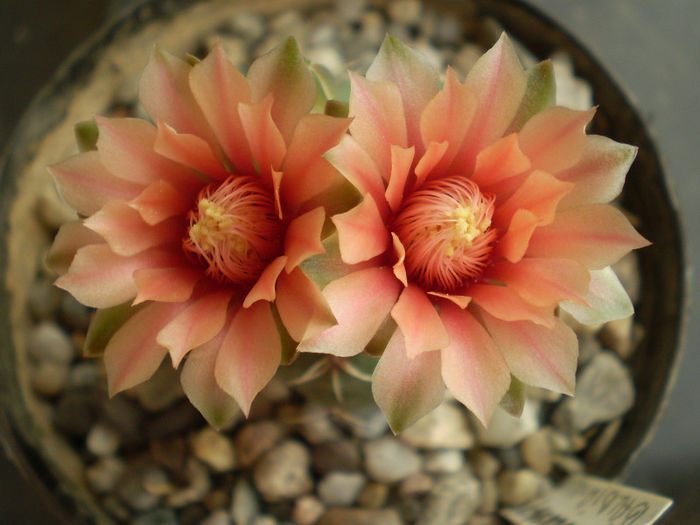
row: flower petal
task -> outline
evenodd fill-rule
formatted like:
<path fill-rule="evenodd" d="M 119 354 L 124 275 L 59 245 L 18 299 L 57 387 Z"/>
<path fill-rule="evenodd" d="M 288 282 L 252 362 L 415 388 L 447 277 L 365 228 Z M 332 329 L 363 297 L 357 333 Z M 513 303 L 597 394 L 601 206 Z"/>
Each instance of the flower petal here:
<path fill-rule="evenodd" d="M 295 129 L 288 149 L 284 164 L 284 175 L 282 187 L 283 200 L 287 210 L 294 212 L 302 204 L 330 187 L 336 181 L 329 174 L 333 169 L 323 156 L 328 150 L 337 145 L 346 132 L 350 123 L 349 119 L 337 118 L 321 114 L 311 114 L 302 117 Z"/>
<path fill-rule="evenodd" d="M 137 269 L 161 266 L 172 266 L 178 261 L 173 253 L 158 249 L 147 250 L 136 255 L 128 257 L 115 255 L 106 243 L 85 245 L 77 251 L 67 273 L 61 277 L 55 282 L 56 286 L 69 292 L 80 302 L 88 306 L 99 308 L 106 308 L 123 303 L 135 297 L 137 292 L 133 274 Z"/>
<path fill-rule="evenodd" d="M 156 343 L 156 335 L 160 330 L 180 309 L 182 305 L 175 303 L 159 303 L 155 302 L 147 305 L 128 319 L 111 338 L 105 350 L 104 359 L 107 374 L 109 395 L 113 396 L 122 391 L 137 385 L 149 379 L 160 365 L 167 352 L 165 348 Z"/>
<path fill-rule="evenodd" d="M 212 147 L 216 147 L 216 142 L 213 133 L 193 96 L 189 83 L 189 76 L 192 68 L 189 64 L 157 47 L 155 47 L 141 77 L 139 84 L 139 100 L 154 122 L 164 122 L 179 132 L 196 135 L 206 140 Z"/>
<path fill-rule="evenodd" d="M 215 377 L 215 367 L 217 356 L 221 348 L 225 332 L 222 330 L 220 336 L 194 349 L 190 352 L 181 372 L 180 380 L 182 387 L 190 402 L 204 417 L 210 425 L 217 429 L 225 427 L 240 411 L 234 399 L 219 387 Z"/>
<path fill-rule="evenodd" d="M 324 288 L 323 294 L 329 304 L 338 324 L 312 338 L 300 343 L 298 351 L 330 354 L 342 357 L 349 357 L 360 353 L 370 341 L 386 318 L 398 297 L 401 285 L 389 268 L 373 267 L 351 273 L 333 281 Z"/>
<path fill-rule="evenodd" d="M 233 397 L 245 415 L 248 416 L 253 399 L 272 378 L 279 367 L 281 356 L 281 342 L 269 302 L 260 301 L 247 308 L 241 308 L 235 315 L 217 356 L 215 367 L 216 381 L 224 391 Z"/>
<path fill-rule="evenodd" d="M 530 385 L 570 395 L 574 394 L 575 377 L 578 354 L 578 340 L 575 333 L 557 317 L 552 328 L 543 327 L 527 321 L 512 322 L 502 321 L 483 312 L 484 324 L 503 354 L 510 370 L 518 379 Z"/>
<path fill-rule="evenodd" d="M 553 223 L 539 228 L 534 233 L 530 241 L 527 254 L 534 257 L 540 256 L 565 258 L 577 260 L 591 269 L 601 269 L 614 263 L 631 250 L 647 246 L 649 242 L 636 232 L 622 212 L 610 205 L 595 204 L 562 211 L 558 213 Z"/>
<path fill-rule="evenodd" d="M 522 259 L 528 248 L 530 240 L 536 228 L 539 221 L 538 217 L 528 210 L 524 209 L 519 209 L 512 216 L 509 226 L 496 245 L 494 249 L 494 257 L 503 257 L 512 263 L 516 263 Z"/>
<path fill-rule="evenodd" d="M 638 148 L 633 146 L 616 142 L 606 137 L 595 135 L 589 135 L 582 156 L 574 166 L 557 174 L 557 178 L 564 181 L 577 183 L 575 189 L 565 197 L 560 204 L 560 209 L 588 204 L 606 203 L 611 201 L 621 193 L 627 172 L 636 156 Z"/>
<path fill-rule="evenodd" d="M 536 216 L 539 224 L 548 224 L 553 221 L 559 201 L 574 188 L 574 184 L 563 182 L 546 172 L 535 170 L 527 177 L 519 188 L 507 199 L 498 205 L 493 216 L 493 223 L 496 227 L 503 228 L 509 223 L 517 210 L 524 209 L 528 210 Z"/>
<path fill-rule="evenodd" d="M 163 180 L 157 180 L 147 187 L 135 198 L 128 203 L 129 206 L 138 212 L 147 224 L 154 225 L 174 216 L 186 213 L 193 205 L 192 198 L 184 195 L 169 183 Z"/>
<path fill-rule="evenodd" d="M 526 320 L 544 326 L 550 327 L 554 324 L 553 307 L 539 307 L 531 304 L 523 299 L 513 290 L 505 286 L 482 284 L 470 286 L 469 292 L 476 304 L 495 317 L 507 321 L 517 321 Z"/>
<path fill-rule="evenodd" d="M 302 262 L 313 255 L 325 253 L 321 240 L 322 231 L 325 220 L 325 212 L 323 207 L 319 206 L 302 215 L 295 217 L 288 225 L 285 235 L 284 246 L 285 244 L 284 252 L 287 257 L 285 270 L 288 274 Z"/>
<path fill-rule="evenodd" d="M 601 270 L 593 270 L 589 273 L 591 277 L 589 290 L 585 297 L 586 306 L 569 301 L 563 301 L 560 306 L 564 310 L 570 314 L 578 321 L 583 324 L 594 325 L 628 317 L 634 313 L 634 307 L 627 293 L 615 273 L 609 266 Z"/>
<path fill-rule="evenodd" d="M 528 302 L 537 306 L 551 306 L 563 300 L 572 300 L 581 304 L 589 288 L 590 280 L 590 273 L 585 266 L 576 261 L 568 259 L 546 258 L 524 258 L 516 264 L 504 261 L 496 263 L 489 272 L 489 276 L 512 289 Z"/>
<path fill-rule="evenodd" d="M 364 200 L 355 207 L 344 213 L 330 217 L 338 231 L 340 251 L 342 260 L 347 264 L 354 264 L 368 260 L 386 251 L 390 242 L 390 237 L 373 198 L 366 194 Z"/>
<path fill-rule="evenodd" d="M 407 284 L 391 311 L 391 315 L 396 322 L 404 337 L 405 354 L 410 360 L 422 353 L 443 348 L 449 344 L 449 337 L 435 307 L 422 289 L 413 284 Z"/>
<path fill-rule="evenodd" d="M 386 202 L 384 181 L 375 163 L 355 139 L 346 135 L 341 141 L 339 145 L 329 151 L 324 157 L 353 185 L 357 188 L 362 195 L 369 193 L 373 198 L 383 216 L 388 216 L 389 210 Z"/>
<path fill-rule="evenodd" d="M 239 104 L 239 115 L 254 159 L 257 167 L 264 176 L 266 181 L 270 181 L 271 170 L 280 170 L 286 151 L 286 146 L 282 135 L 272 118 L 271 111 L 273 103 L 272 94 L 255 104 Z"/>
<path fill-rule="evenodd" d="M 349 116 L 354 118 L 349 130 L 355 139 L 369 155 L 376 164 L 383 178 L 388 178 L 391 171 L 391 145 L 396 145 L 404 148 L 408 146 L 406 124 L 401 95 L 398 87 L 390 82 L 377 82 L 366 79 L 350 72 L 351 90 L 349 105 Z"/>
<path fill-rule="evenodd" d="M 545 109 L 554 106 L 556 98 L 556 90 L 554 70 L 551 60 L 545 60 L 535 65 L 527 70 L 527 87 L 520 106 L 516 115 L 510 125 L 509 130 L 515 132 L 520 131 L 525 123 L 529 120 L 536 114 Z"/>
<path fill-rule="evenodd" d="M 487 188 L 504 180 L 524 172 L 531 167 L 530 161 L 521 150 L 518 143 L 518 135 L 510 134 L 493 143 L 477 155 L 475 168 L 471 180 L 483 188 Z"/>
<path fill-rule="evenodd" d="M 134 271 L 133 277 L 137 290 L 137 294 L 132 304 L 136 305 L 145 301 L 154 300 L 165 302 L 182 302 L 188 300 L 191 296 L 195 286 L 203 278 L 203 273 L 200 269 L 186 266 L 177 266 L 175 267 L 145 268 Z"/>
<path fill-rule="evenodd" d="M 189 82 L 192 93 L 218 140 L 224 152 L 235 168 L 236 172 L 242 175 L 253 175 L 255 172 L 249 147 L 238 111 L 238 103 L 251 103 L 251 94 L 248 82 L 226 57 L 220 42 L 217 42 L 211 52 L 201 61 L 192 67 L 189 77 Z"/>
<path fill-rule="evenodd" d="M 393 266 L 393 272 L 396 277 L 404 286 L 408 286 L 407 276 L 405 266 L 405 248 L 398 237 L 394 232 L 391 232 L 392 242 L 396 261 Z"/>
<path fill-rule="evenodd" d="M 478 153 L 503 135 L 516 114 L 520 105 L 527 86 L 527 75 L 520 64 L 513 46 L 504 32 L 496 44 L 481 57 L 469 72 L 464 84 L 476 93 L 476 112 L 472 120 L 471 125 L 462 142 L 461 149 L 453 163 L 452 172 L 471 173 Z"/>
<path fill-rule="evenodd" d="M 464 309 L 471 303 L 471 297 L 463 295 L 452 294 L 446 293 L 442 293 L 430 291 L 426 294 L 436 297 L 451 301 L 451 302 L 459 307 L 459 308 Z"/>
<path fill-rule="evenodd" d="M 296 268 L 289 273 L 283 273 L 278 280 L 277 295 L 275 303 L 281 319 L 290 336 L 296 341 L 303 341 L 315 336 L 336 324 L 337 322 L 325 298 L 316 286 L 301 269 Z"/>
<path fill-rule="evenodd" d="M 444 303 L 440 315 L 450 338 L 450 343 L 441 353 L 442 377 L 449 391 L 462 403 L 473 412 L 482 423 L 487 427 L 491 416 L 498 403 L 508 390 L 511 375 L 505 360 L 501 352 L 484 328 L 472 315 L 468 310 L 463 310 L 449 303 Z"/>
<path fill-rule="evenodd" d="M 169 350 L 173 367 L 177 368 L 188 351 L 211 340 L 219 334 L 223 328 L 227 318 L 227 308 L 234 291 L 230 288 L 209 293 L 194 301 L 188 302 L 188 306 L 159 331 L 157 335 L 157 342 Z"/>
<path fill-rule="evenodd" d="M 157 134 L 154 145 L 155 152 L 176 162 L 194 169 L 211 179 L 222 180 L 229 175 L 214 154 L 210 146 L 204 139 L 192 134 L 179 133 L 169 125 L 158 121 Z"/>
<path fill-rule="evenodd" d="M 178 218 L 171 218 L 152 226 L 146 223 L 138 212 L 122 201 L 110 201 L 99 211 L 84 221 L 86 227 L 100 234 L 107 242 L 114 253 L 118 255 L 129 256 L 157 246 L 180 241 L 184 233 L 184 227 L 182 221 Z"/>
<path fill-rule="evenodd" d="M 562 107 L 550 107 L 536 114 L 525 124 L 519 134 L 519 143 L 522 150 L 531 160 L 533 168 L 539 169 L 553 173 L 557 173 L 570 167 L 577 163 L 583 153 L 586 142 L 585 128 L 591 120 L 595 112 L 595 108 L 585 111 L 577 111 Z"/>
<path fill-rule="evenodd" d="M 262 100 L 268 93 L 272 95 L 274 102 L 272 109 L 272 118 L 283 137 L 286 144 L 290 143 L 295 128 L 302 117 L 310 112 L 316 99 L 316 83 L 312 73 L 307 66 L 295 40 L 290 37 L 282 44 L 256 60 L 250 67 L 247 76 L 249 81 L 254 102 Z"/>
<path fill-rule="evenodd" d="M 415 146 L 417 156 L 423 156 L 424 148 L 420 133 L 421 114 L 430 100 L 434 97 L 440 87 L 440 79 L 437 71 L 430 64 L 424 55 L 405 45 L 397 38 L 387 35 L 384 40 L 377 55 L 368 69 L 365 77 L 372 81 L 384 81 L 391 82 L 397 86 L 401 96 L 406 123 L 408 144 Z"/>
<path fill-rule="evenodd" d="M 122 179 L 144 185 L 149 185 L 160 179 L 165 179 L 176 187 L 189 191 L 195 191 L 201 184 L 194 172 L 189 169 L 155 153 L 153 148 L 157 134 L 155 127 L 146 121 L 133 118 L 116 118 L 94 117 L 100 130 L 97 145 L 100 160 L 109 171 Z"/>
<path fill-rule="evenodd" d="M 384 414 L 393 432 L 398 433 L 410 426 L 442 402 L 445 388 L 441 375 L 440 351 L 425 352 L 410 358 L 405 351 L 404 338 L 400 330 L 395 330 L 375 368 L 372 377 L 372 391 L 376 402 Z"/>
<path fill-rule="evenodd" d="M 432 142 L 429 144 L 425 154 L 420 159 L 415 168 L 416 182 L 417 185 L 421 185 L 432 173 L 434 168 L 438 165 L 443 158 L 447 150 L 449 145 L 446 140 L 440 143 Z"/>
<path fill-rule="evenodd" d="M 274 301 L 276 294 L 275 290 L 278 277 L 284 268 L 287 261 L 287 256 L 280 256 L 270 262 L 261 274 L 257 281 L 249 291 L 243 303 L 243 308 L 248 308 L 257 301 Z"/>
<path fill-rule="evenodd" d="M 443 175 L 445 170 L 450 164 L 456 155 L 470 125 L 476 109 L 476 97 L 473 91 L 460 82 L 454 69 L 448 66 L 443 89 L 427 104 L 421 116 L 420 129 L 423 144 L 447 142 L 448 146 L 442 158 L 433 171 L 436 176 Z"/>
<path fill-rule="evenodd" d="M 402 148 L 393 144 L 391 147 L 391 172 L 385 193 L 385 197 L 392 211 L 396 213 L 403 201 L 404 191 L 414 157 L 414 147 L 406 148 Z"/>
<path fill-rule="evenodd" d="M 62 225 L 58 231 L 52 245 L 47 253 L 45 261 L 48 267 L 59 274 L 63 274 L 67 272 L 77 251 L 84 246 L 92 244 L 103 244 L 104 241 L 101 236 L 84 226 L 82 220 L 75 220 Z"/>
<path fill-rule="evenodd" d="M 56 180 L 63 199 L 81 215 L 88 216 L 97 211 L 108 202 L 113 199 L 128 200 L 135 197 L 143 187 L 139 184 L 124 180 L 115 176 L 104 167 L 97 152 L 90 151 L 74 156 L 59 164 L 49 167 L 49 170 Z"/>

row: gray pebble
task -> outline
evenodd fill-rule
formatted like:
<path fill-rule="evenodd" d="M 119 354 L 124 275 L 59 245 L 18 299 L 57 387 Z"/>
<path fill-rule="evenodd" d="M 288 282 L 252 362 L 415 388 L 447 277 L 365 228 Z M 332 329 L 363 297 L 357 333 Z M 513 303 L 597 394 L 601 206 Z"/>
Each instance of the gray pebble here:
<path fill-rule="evenodd" d="M 60 303 L 60 318 L 63 323 L 73 330 L 86 331 L 92 318 L 93 309 L 89 308 L 78 301 L 70 294 L 63 294 Z"/>
<path fill-rule="evenodd" d="M 469 449 L 474 445 L 474 437 L 469 425 L 465 411 L 450 403 L 443 403 L 400 434 L 400 439 L 415 448 L 434 449 L 438 448 Z"/>
<path fill-rule="evenodd" d="M 126 467 L 124 463 L 121 459 L 114 457 L 104 457 L 98 459 L 96 462 L 85 469 L 85 476 L 92 489 L 99 493 L 104 493 L 113 491 L 124 472 Z"/>
<path fill-rule="evenodd" d="M 247 467 L 256 462 L 259 457 L 270 449 L 283 437 L 285 432 L 281 424 L 275 421 L 259 421 L 246 424 L 242 428 L 236 435 L 234 439 L 236 453 L 238 461 L 241 467 Z"/>
<path fill-rule="evenodd" d="M 236 464 L 234 448 L 232 441 L 224 434 L 218 432 L 210 427 L 205 427 L 191 437 L 190 443 L 194 455 L 210 467 L 216 472 L 224 472 L 232 470 Z"/>
<path fill-rule="evenodd" d="M 231 25 L 234 31 L 248 40 L 248 42 L 252 42 L 263 36 L 266 30 L 266 21 L 262 15 L 248 11 L 236 12 L 236 16 L 231 18 Z"/>
<path fill-rule="evenodd" d="M 386 418 L 379 408 L 375 404 L 367 407 L 364 411 L 358 412 L 353 412 L 352 418 L 348 420 L 351 430 L 354 436 L 361 439 L 374 439 L 386 434 L 389 428 Z"/>
<path fill-rule="evenodd" d="M 478 509 L 478 512 L 484 514 L 496 512 L 498 505 L 499 495 L 498 484 L 495 479 L 482 480 L 481 489 L 481 497 Z"/>
<path fill-rule="evenodd" d="M 434 485 L 433 478 L 423 472 L 417 472 L 406 478 L 402 481 L 399 487 L 399 495 L 411 497 L 429 492 Z"/>
<path fill-rule="evenodd" d="M 317 525 L 403 525 L 403 521 L 397 511 L 393 509 L 354 509 L 334 508 L 326 512 L 319 521 Z"/>
<path fill-rule="evenodd" d="M 358 498 L 358 504 L 362 507 L 375 509 L 380 508 L 385 506 L 388 497 L 389 491 L 388 485 L 373 482 L 369 482 Z"/>
<path fill-rule="evenodd" d="M 412 449 L 394 437 L 388 436 L 364 443 L 365 464 L 367 472 L 372 479 L 385 483 L 393 483 L 401 480 L 420 470 L 421 466 L 421 457 Z"/>
<path fill-rule="evenodd" d="M 310 403 L 303 408 L 299 416 L 300 419 L 299 430 L 302 435 L 309 443 L 314 444 L 337 440 L 343 436 L 332 420 L 328 409 L 322 405 L 315 403 Z"/>
<path fill-rule="evenodd" d="M 132 525 L 179 525 L 179 520 L 173 511 L 169 509 L 159 509 L 143 514 L 137 517 L 132 521 Z"/>
<path fill-rule="evenodd" d="M 120 445 L 120 438 L 118 433 L 109 425 L 99 422 L 92 426 L 86 438 L 86 446 L 87 450 L 96 456 L 109 456 L 115 454 Z"/>
<path fill-rule="evenodd" d="M 142 383 L 136 386 L 129 391 L 129 395 L 135 396 L 143 408 L 150 412 L 159 412 L 171 406 L 178 400 L 184 398 L 184 394 L 179 379 L 179 373 L 173 369 L 169 359 L 166 359 L 149 380 Z"/>
<path fill-rule="evenodd" d="M 299 525 L 312 525 L 316 523 L 325 511 L 325 505 L 316 496 L 310 495 L 306 495 L 298 498 L 295 503 L 292 515 L 293 521 Z"/>
<path fill-rule="evenodd" d="M 422 3 L 418 0 L 394 0 L 388 4 L 387 9 L 390 19 L 394 22 L 402 24 L 412 24 L 420 21 L 423 10 Z"/>
<path fill-rule="evenodd" d="M 494 478 L 501 468 L 500 462 L 496 456 L 485 450 L 479 449 L 470 455 L 470 464 L 477 476 L 481 479 L 487 479 Z"/>
<path fill-rule="evenodd" d="M 39 362 L 47 361 L 59 364 L 67 364 L 71 362 L 76 354 L 72 341 L 62 328 L 52 321 L 43 321 L 31 330 L 28 340 L 27 349 L 30 355 Z"/>
<path fill-rule="evenodd" d="M 130 507 L 136 511 L 143 511 L 153 509 L 159 502 L 160 496 L 149 491 L 144 487 L 143 478 L 147 471 L 147 468 L 140 466 L 135 466 L 130 469 L 120 481 L 118 485 L 118 496 Z"/>
<path fill-rule="evenodd" d="M 504 505 L 519 505 L 530 501 L 536 497 L 542 486 L 542 476 L 531 470 L 527 469 L 519 470 L 507 470 L 501 473 L 498 480 L 499 484 L 500 500 Z"/>
<path fill-rule="evenodd" d="M 40 279 L 31 285 L 27 299 L 30 310 L 35 319 L 45 320 L 54 316 L 59 307 L 62 295 L 61 290 L 53 285 L 52 281 L 47 279 Z"/>
<path fill-rule="evenodd" d="M 288 440 L 279 444 L 265 454 L 256 465 L 253 474 L 255 486 L 267 501 L 273 502 L 295 498 L 312 490 L 313 484 L 309 471 L 310 463 L 310 455 L 307 449 L 297 441 Z"/>
<path fill-rule="evenodd" d="M 622 415 L 633 406 L 635 397 L 634 384 L 629 370 L 613 352 L 604 351 L 597 354 L 580 373 L 578 378 L 575 397 L 567 399 L 558 406 L 553 417 L 555 424 L 564 430 L 573 430 L 579 432 L 585 430 L 595 423 L 610 421 Z"/>
<path fill-rule="evenodd" d="M 59 400 L 55 408 L 54 415 L 54 424 L 59 431 L 69 436 L 78 437 L 85 436 L 91 427 L 95 418 L 95 414 L 94 399 L 101 394 L 93 389 L 81 389 L 66 392 Z"/>
<path fill-rule="evenodd" d="M 461 470 L 464 466 L 465 461 L 463 452 L 455 449 L 446 449 L 442 450 L 437 450 L 429 451 L 425 454 L 424 469 L 427 472 L 439 474 L 446 473 L 452 473 Z"/>
<path fill-rule="evenodd" d="M 217 509 L 211 513 L 202 521 L 201 521 L 200 525 L 230 525 L 231 521 L 227 512 L 221 509 Z"/>
<path fill-rule="evenodd" d="M 476 510 L 480 502 L 481 496 L 481 489 L 479 481 L 467 471 L 463 471 L 445 477 L 435 484 L 428 497 L 427 502 L 417 521 L 417 525 L 463 525 Z"/>
<path fill-rule="evenodd" d="M 333 470 L 357 470 L 361 464 L 361 455 L 357 443 L 349 439 L 341 439 L 341 440 L 325 443 L 317 444 L 311 451 L 314 470 L 321 473 L 326 473 Z"/>
<path fill-rule="evenodd" d="M 359 472 L 348 472 L 337 471 L 329 473 L 320 480 L 317 487 L 318 494 L 323 502 L 329 506 L 340 506 L 338 507 L 350 506 L 357 498 L 367 483 L 365 476 Z"/>
<path fill-rule="evenodd" d="M 539 416 L 541 403 L 533 399 L 528 399 L 525 404 L 522 414 L 519 418 L 512 416 L 499 407 L 495 411 L 493 415 L 488 429 L 484 429 L 481 425 L 478 429 L 481 444 L 487 446 L 504 448 L 513 446 L 521 441 L 526 437 L 537 431 L 539 427 Z"/>
<path fill-rule="evenodd" d="M 520 449 L 525 463 L 534 470 L 542 474 L 547 474 L 551 471 L 552 465 L 552 445 L 550 440 L 549 433 L 546 429 L 541 429 L 524 439 L 520 445 Z"/>
<path fill-rule="evenodd" d="M 64 391 L 68 383 L 70 369 L 68 364 L 49 361 L 42 361 L 33 369 L 31 380 L 32 386 L 36 392 L 42 395 L 51 397 L 59 394 Z"/>
<path fill-rule="evenodd" d="M 234 487 L 232 496 L 231 513 L 234 525 L 246 525 L 259 513 L 259 503 L 255 491 L 247 481 L 243 479 L 239 479 L 236 483 Z"/>
<path fill-rule="evenodd" d="M 103 369 L 97 361 L 91 360 L 75 363 L 69 370 L 68 384 L 70 388 L 78 388 L 96 386 L 102 385 L 104 380 Z"/>
<path fill-rule="evenodd" d="M 211 482 L 209 474 L 206 468 L 197 460 L 190 458 L 186 467 L 186 472 L 187 480 L 189 484 L 185 487 L 170 494 L 167 499 L 167 505 L 177 508 L 201 501 L 211 488 Z"/>

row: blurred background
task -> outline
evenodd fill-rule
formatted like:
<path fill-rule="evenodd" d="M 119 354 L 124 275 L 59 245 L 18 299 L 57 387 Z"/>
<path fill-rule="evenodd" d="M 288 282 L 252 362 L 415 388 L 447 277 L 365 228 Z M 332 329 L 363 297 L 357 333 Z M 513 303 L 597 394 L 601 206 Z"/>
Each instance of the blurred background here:
<path fill-rule="evenodd" d="M 700 109 L 700 1 L 694 0 L 526 0 L 558 22 L 594 55 L 630 97 L 640 114 L 650 127 L 665 165 L 671 191 L 677 198 L 686 234 L 686 258 L 690 272 L 700 259 L 697 233 L 700 229 Z M 101 25 L 139 1 L 135 0 L 0 0 L 0 148 L 5 149 L 14 126 L 35 94 L 76 46 Z M 698 524 L 700 513 L 700 390 L 697 386 L 700 375 L 700 324 L 695 303 L 698 297 L 698 284 L 690 285 L 686 339 L 675 385 L 654 437 L 625 472 L 624 480 L 630 485 L 671 497 L 675 500 L 674 508 L 659 522 L 668 525 Z M 0 452 L 0 522 L 10 525 L 52 523 L 53 519 L 4 455 Z"/>

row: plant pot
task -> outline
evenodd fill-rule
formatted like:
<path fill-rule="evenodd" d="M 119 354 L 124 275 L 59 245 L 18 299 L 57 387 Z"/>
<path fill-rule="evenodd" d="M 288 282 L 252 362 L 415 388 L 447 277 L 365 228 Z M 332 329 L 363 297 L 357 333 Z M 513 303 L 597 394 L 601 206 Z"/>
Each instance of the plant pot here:
<path fill-rule="evenodd" d="M 23 472 L 54 495 L 50 499 L 66 523 L 80 520 L 105 524 L 114 520 L 115 509 L 107 509 L 89 489 L 83 472 L 86 453 L 80 450 L 82 438 L 68 438 L 56 430 L 52 405 L 65 396 L 48 392 L 38 396 L 33 387 L 30 332 L 41 314 L 32 302 L 36 279 L 48 279 L 42 268 L 42 257 L 56 228 L 71 214 L 55 197 L 53 184 L 44 167 L 74 153 L 73 124 L 97 114 L 122 114 L 140 111 L 135 104 L 137 80 L 155 41 L 175 55 L 201 52 L 209 37 L 227 27 L 259 52 L 271 42 L 255 25 L 263 17 L 274 17 L 278 32 L 304 33 L 323 7 L 330 9 L 331 0 L 204 1 L 193 4 L 183 0 L 152 0 L 108 27 L 79 50 L 35 100 L 20 124 L 2 167 L 0 203 L 4 249 L 0 250 L 0 271 L 6 285 L 0 297 L 1 377 L 4 443 Z M 636 220 L 635 227 L 654 244 L 638 253 L 640 289 L 634 322 L 641 329 L 636 348 L 627 361 L 635 383 L 636 403 L 613 428 L 609 425 L 596 428 L 587 440 L 588 449 L 580 451 L 587 471 L 607 477 L 617 476 L 647 438 L 662 407 L 679 350 L 684 304 L 682 238 L 675 209 L 666 188 L 662 166 L 643 122 L 611 78 L 581 46 L 548 19 L 518 1 L 478 0 L 457 3 L 425 2 L 428 7 L 447 14 L 462 25 L 457 34 L 488 48 L 502 27 L 537 57 L 544 58 L 559 50 L 570 56 L 576 74 L 590 84 L 599 107 L 592 131 L 639 147 L 639 154 L 629 173 L 621 204 Z M 390 29 L 408 37 L 420 31 L 427 19 L 403 25 L 396 21 Z M 372 57 L 359 46 L 345 50 L 361 63 Z M 234 29 L 243 12 L 256 14 L 247 26 Z M 242 50 L 239 67 L 249 64 L 248 52 Z M 71 330 L 79 335 L 81 321 L 73 318 Z M 294 18 L 291 9 L 303 9 L 308 16 Z M 458 46 L 442 36 L 444 49 Z M 348 30 L 359 32 L 367 27 L 350 25 Z M 600 450 L 588 453 L 596 442 Z M 383 7 L 386 2 L 369 2 Z M 376 50 L 379 42 L 368 47 Z"/>

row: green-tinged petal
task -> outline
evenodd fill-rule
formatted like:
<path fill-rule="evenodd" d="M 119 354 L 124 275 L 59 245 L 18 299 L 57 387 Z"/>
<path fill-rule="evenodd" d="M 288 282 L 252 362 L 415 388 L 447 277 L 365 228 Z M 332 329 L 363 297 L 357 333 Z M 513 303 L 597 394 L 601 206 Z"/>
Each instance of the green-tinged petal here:
<path fill-rule="evenodd" d="M 397 329 L 389 342 L 373 373 L 372 380 L 372 389 L 375 400 L 387 419 L 392 430 L 396 434 L 408 427 L 439 405 L 443 398 L 445 387 L 441 377 L 441 363 L 439 351 L 424 352 L 411 358 L 407 357 L 403 334 Z"/>
<path fill-rule="evenodd" d="M 286 144 L 289 144 L 295 128 L 300 118 L 311 110 L 316 100 L 316 82 L 304 59 L 294 38 L 290 37 L 282 44 L 258 59 L 251 66 L 248 73 L 248 77 L 254 102 L 260 101 L 269 93 L 273 94 L 272 118 L 282 134 Z"/>
<path fill-rule="evenodd" d="M 329 283 L 334 280 L 344 276 L 351 272 L 353 268 L 343 263 L 340 255 L 338 237 L 337 233 L 334 233 L 325 239 L 321 243 L 326 253 L 315 255 L 302 262 L 299 266 L 304 272 L 316 285 L 319 289 L 323 289 Z"/>
<path fill-rule="evenodd" d="M 109 341 L 117 330 L 132 316 L 140 310 L 144 305 L 133 307 L 127 302 L 111 308 L 97 310 L 91 321 L 86 337 L 83 349 L 83 357 L 96 357 L 102 355 Z"/>
<path fill-rule="evenodd" d="M 92 151 L 97 149 L 96 145 L 99 133 L 96 123 L 94 119 L 78 122 L 74 127 L 74 133 L 79 150 L 82 152 Z"/>
<path fill-rule="evenodd" d="M 546 60 L 539 63 L 527 70 L 527 85 L 526 90 L 519 108 L 509 128 L 509 132 L 518 132 L 528 120 L 537 113 L 555 104 L 556 94 L 556 89 L 553 66 L 551 60 Z"/>
<path fill-rule="evenodd" d="M 499 406 L 512 416 L 519 418 L 521 415 L 525 404 L 526 396 L 526 392 L 525 385 L 515 377 L 511 375 L 511 383 L 508 391 L 500 402 Z"/>
<path fill-rule="evenodd" d="M 430 64 L 425 56 L 407 46 L 397 38 L 387 35 L 384 40 L 377 55 L 367 71 L 367 78 L 374 81 L 386 81 L 394 83 L 398 88 L 401 95 L 406 121 L 408 144 L 416 147 L 417 158 L 423 155 L 424 148 L 420 133 L 420 125 L 421 115 L 427 104 L 436 94 L 440 87 L 440 81 L 438 73 Z"/>
<path fill-rule="evenodd" d="M 627 293 L 612 268 L 608 267 L 603 269 L 591 271 L 591 280 L 589 292 L 584 298 L 589 307 L 570 301 L 563 301 L 559 306 L 580 322 L 588 325 L 595 325 L 627 317 L 633 314 L 634 307 Z"/>
<path fill-rule="evenodd" d="M 281 365 L 288 365 L 295 361 L 297 354 L 297 343 L 290 335 L 281 319 L 279 312 L 276 306 L 273 302 L 271 305 L 271 311 L 280 337 L 281 351 Z"/>
<path fill-rule="evenodd" d="M 309 66 L 311 71 L 314 75 L 318 86 L 321 92 L 319 95 L 324 100 L 334 100 L 347 103 L 349 99 L 350 91 L 350 80 L 347 71 L 340 75 L 333 75 L 325 66 L 318 64 L 313 64 Z"/>
<path fill-rule="evenodd" d="M 212 427 L 219 429 L 224 427 L 237 416 L 240 410 L 234 399 L 221 389 L 216 381 L 214 372 L 216 360 L 226 330 L 222 330 L 221 335 L 209 342 L 196 348 L 190 352 L 184 364 L 180 378 L 181 384 L 185 393 L 192 404 L 203 416 Z"/>
<path fill-rule="evenodd" d="M 637 154 L 638 148 L 634 146 L 617 142 L 606 137 L 597 135 L 589 135 L 582 155 L 578 162 L 569 169 L 557 174 L 557 178 L 564 181 L 577 183 L 575 189 L 563 198 L 560 204 L 561 209 L 589 204 L 610 202 L 620 194 L 625 181 L 626 175 Z"/>

